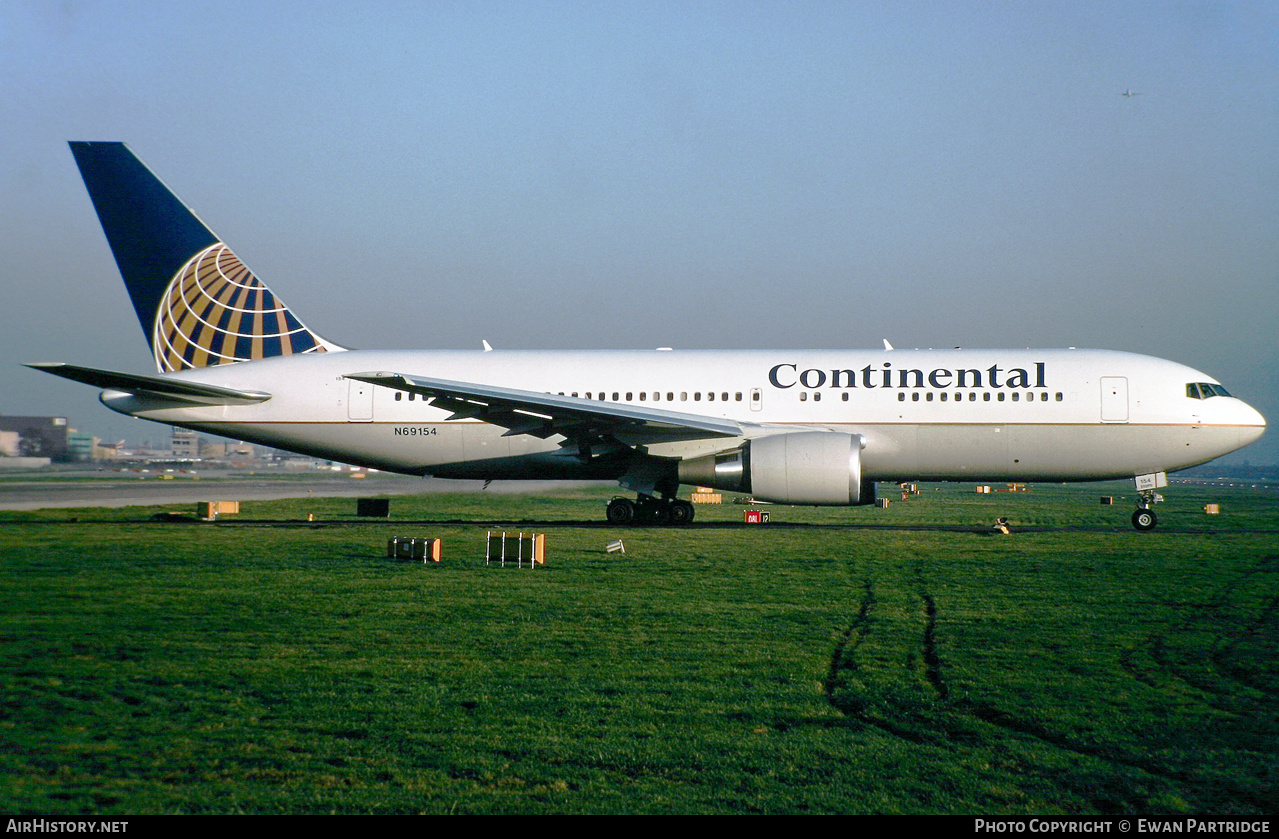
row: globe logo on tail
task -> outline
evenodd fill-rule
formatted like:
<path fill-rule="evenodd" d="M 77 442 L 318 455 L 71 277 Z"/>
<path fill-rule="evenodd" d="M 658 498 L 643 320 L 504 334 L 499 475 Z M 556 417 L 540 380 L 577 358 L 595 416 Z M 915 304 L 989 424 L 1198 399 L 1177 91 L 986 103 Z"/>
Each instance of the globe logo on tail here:
<path fill-rule="evenodd" d="M 159 370 L 166 372 L 295 354 L 326 351 L 324 342 L 304 326 L 274 294 L 252 274 L 227 246 L 219 242 L 195 254 L 173 278 L 159 306 L 153 334 L 153 349 Z"/>

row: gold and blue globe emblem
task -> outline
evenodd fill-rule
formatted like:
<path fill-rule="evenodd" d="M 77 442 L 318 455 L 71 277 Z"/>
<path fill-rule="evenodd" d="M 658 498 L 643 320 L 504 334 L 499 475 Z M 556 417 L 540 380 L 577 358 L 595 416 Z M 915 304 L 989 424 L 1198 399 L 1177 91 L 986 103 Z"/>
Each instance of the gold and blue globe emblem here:
<path fill-rule="evenodd" d="M 171 282 L 158 311 L 153 341 L 153 347 L 159 370 L 166 372 L 308 352 L 324 352 L 326 347 L 243 264 L 226 245 L 216 243 L 192 257 Z"/>

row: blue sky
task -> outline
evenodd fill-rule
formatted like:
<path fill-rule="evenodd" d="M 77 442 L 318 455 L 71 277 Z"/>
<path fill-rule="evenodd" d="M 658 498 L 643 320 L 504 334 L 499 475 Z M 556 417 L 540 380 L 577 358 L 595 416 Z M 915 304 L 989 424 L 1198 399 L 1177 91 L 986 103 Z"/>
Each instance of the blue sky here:
<path fill-rule="evenodd" d="M 61 414 L 103 438 L 162 439 L 163 428 L 110 414 L 89 389 L 20 368 L 21 361 L 59 360 L 144 372 L 154 368 L 67 148 L 67 139 L 125 140 L 314 330 L 347 347 L 536 348 L 820 348 L 994 346 L 1092 346 L 1171 357 L 1208 372 L 1277 421 L 1279 402 L 1279 7 L 1272 3 L 923 2 L 919 3 L 548 3 L 8 2 L 0 6 L 0 120 L 7 140 L 0 166 L 0 413 Z M 1279 464 L 1279 434 L 1231 457 Z"/>

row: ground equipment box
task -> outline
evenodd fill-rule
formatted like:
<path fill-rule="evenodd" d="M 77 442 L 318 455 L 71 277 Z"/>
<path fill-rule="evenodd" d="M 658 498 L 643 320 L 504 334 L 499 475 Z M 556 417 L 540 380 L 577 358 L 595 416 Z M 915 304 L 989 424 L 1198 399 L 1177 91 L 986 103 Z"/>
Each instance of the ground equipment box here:
<path fill-rule="evenodd" d="M 496 565 L 503 567 L 510 565 L 517 567 L 545 565 L 545 534 L 495 532 L 489 531 L 487 535 L 486 546 L 486 565 Z"/>
<path fill-rule="evenodd" d="M 387 557 L 404 560 L 419 560 L 423 562 L 441 562 L 442 540 L 422 537 L 394 537 L 388 540 L 387 549 Z"/>
<path fill-rule="evenodd" d="M 210 519 L 215 518 L 221 514 L 239 514 L 240 510 L 238 501 L 214 501 L 210 502 L 197 502 L 197 515 L 203 518 Z"/>
<path fill-rule="evenodd" d="M 376 517 L 389 518 L 389 503 L 390 499 L 384 498 L 357 498 L 357 516 L 364 517 Z"/>

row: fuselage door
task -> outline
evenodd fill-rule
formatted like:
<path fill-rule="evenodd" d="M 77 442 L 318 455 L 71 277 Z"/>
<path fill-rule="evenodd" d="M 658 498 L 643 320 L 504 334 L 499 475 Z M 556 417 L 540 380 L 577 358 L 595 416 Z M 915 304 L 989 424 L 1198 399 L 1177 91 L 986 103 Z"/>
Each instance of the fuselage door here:
<path fill-rule="evenodd" d="M 1124 423 L 1129 421 L 1128 386 L 1126 377 L 1101 377 L 1101 422 Z"/>
<path fill-rule="evenodd" d="M 348 402 L 348 420 L 354 422 L 370 422 L 373 418 L 373 397 L 374 385 L 352 379 L 349 381 Z"/>

